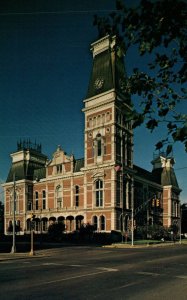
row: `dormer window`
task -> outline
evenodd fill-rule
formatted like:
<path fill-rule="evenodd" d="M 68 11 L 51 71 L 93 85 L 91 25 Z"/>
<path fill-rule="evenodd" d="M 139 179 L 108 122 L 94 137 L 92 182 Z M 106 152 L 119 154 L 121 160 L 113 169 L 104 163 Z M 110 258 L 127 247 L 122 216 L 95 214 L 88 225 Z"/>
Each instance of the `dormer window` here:
<path fill-rule="evenodd" d="M 57 174 L 63 173 L 62 172 L 62 168 L 63 170 L 62 165 L 63 164 L 60 164 L 56 166 L 56 170 Z"/>

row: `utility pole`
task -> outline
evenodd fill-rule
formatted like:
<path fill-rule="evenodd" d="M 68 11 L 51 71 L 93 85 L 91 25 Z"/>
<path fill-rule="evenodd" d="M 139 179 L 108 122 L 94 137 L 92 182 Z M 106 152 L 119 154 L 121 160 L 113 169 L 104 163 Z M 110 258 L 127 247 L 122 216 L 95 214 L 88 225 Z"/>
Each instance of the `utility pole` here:
<path fill-rule="evenodd" d="M 122 166 L 121 172 L 120 176 L 121 174 L 121 194 L 122 208 L 122 217 L 121 215 L 122 219 L 122 244 L 124 241 L 124 205 L 123 190 L 123 168 Z"/>
<path fill-rule="evenodd" d="M 15 238 L 15 211 L 16 205 L 15 207 L 16 195 L 16 187 L 15 176 L 15 172 L 13 175 L 13 240 L 11 252 L 12 254 L 15 253 L 16 253 Z"/>

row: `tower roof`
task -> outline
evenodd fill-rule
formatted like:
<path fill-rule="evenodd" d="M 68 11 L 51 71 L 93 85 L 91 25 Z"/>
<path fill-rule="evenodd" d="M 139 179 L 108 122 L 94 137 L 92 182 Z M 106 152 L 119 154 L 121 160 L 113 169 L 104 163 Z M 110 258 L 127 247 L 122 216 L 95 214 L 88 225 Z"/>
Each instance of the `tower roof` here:
<path fill-rule="evenodd" d="M 8 174 L 6 182 L 12 182 L 15 174 L 15 179 L 18 180 L 24 180 L 22 179 L 33 180 L 34 178 L 34 172 L 38 169 L 44 168 L 47 160 L 47 156 L 41 153 L 41 148 L 40 144 L 39 146 L 35 144 L 36 147 L 33 147 L 33 145 L 31 142 L 27 143 L 23 142 L 19 142 L 17 146 L 17 151 L 11 154 L 12 160 L 12 164 Z"/>
<path fill-rule="evenodd" d="M 117 40 L 116 36 L 112 37 L 108 35 L 103 38 L 97 41 L 91 45 L 91 49 L 93 53 L 93 65 L 86 98 L 90 98 L 102 93 L 115 89 L 118 93 L 122 94 L 125 98 L 124 100 L 129 104 L 131 99 L 124 94 L 124 89 L 126 82 L 126 77 L 124 63 L 124 58 L 122 50 Z"/>
<path fill-rule="evenodd" d="M 166 156 L 163 152 L 161 155 L 157 155 L 152 162 L 153 166 L 152 175 L 155 181 L 160 184 L 164 186 L 166 186 L 170 185 L 176 188 L 179 188 L 175 173 L 173 166 L 175 163 L 175 162 L 173 157 L 166 157 Z"/>

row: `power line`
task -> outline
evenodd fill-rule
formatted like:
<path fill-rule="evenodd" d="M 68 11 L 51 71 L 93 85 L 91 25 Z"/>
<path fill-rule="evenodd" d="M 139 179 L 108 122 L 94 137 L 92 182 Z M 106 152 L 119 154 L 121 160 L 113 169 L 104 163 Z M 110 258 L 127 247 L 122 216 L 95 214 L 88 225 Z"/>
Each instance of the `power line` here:
<path fill-rule="evenodd" d="M 179 168 L 175 169 L 175 171 L 178 170 L 176 171 L 180 170 L 187 169 L 187 167 L 181 167 L 183 168 Z"/>
<path fill-rule="evenodd" d="M 91 13 L 89 14 L 98 13 L 107 13 L 116 11 L 114 10 L 77 10 L 79 11 L 72 10 L 68 10 L 66 11 L 47 11 L 25 12 L 10 12 L 0 13 L 1 16 L 18 15 L 39 15 L 44 14 L 42 15 L 49 14 L 86 14 Z"/>

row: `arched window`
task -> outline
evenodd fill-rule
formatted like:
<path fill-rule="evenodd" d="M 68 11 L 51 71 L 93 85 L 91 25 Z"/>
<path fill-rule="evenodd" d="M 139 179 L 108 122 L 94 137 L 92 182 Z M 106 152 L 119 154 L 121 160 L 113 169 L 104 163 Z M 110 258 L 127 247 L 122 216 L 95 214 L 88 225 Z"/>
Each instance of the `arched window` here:
<path fill-rule="evenodd" d="M 109 122 L 110 120 L 110 112 L 107 112 L 106 117 L 106 121 Z"/>
<path fill-rule="evenodd" d="M 21 231 L 21 227 L 20 224 L 21 226 L 20 220 L 17 220 L 16 223 L 16 230 L 17 232 Z"/>
<path fill-rule="evenodd" d="M 103 206 L 103 181 L 99 179 L 99 181 L 98 179 L 95 183 L 95 199 L 96 207 L 100 207 Z"/>
<path fill-rule="evenodd" d="M 46 192 L 44 189 L 42 192 L 42 209 L 46 209 Z"/>
<path fill-rule="evenodd" d="M 75 206 L 78 207 L 79 205 L 79 187 L 77 184 L 75 187 Z"/>
<path fill-rule="evenodd" d="M 42 225 L 41 223 L 42 227 L 42 231 L 45 231 L 43 232 L 47 231 L 48 227 L 48 219 L 46 218 L 42 218 Z"/>
<path fill-rule="evenodd" d="M 98 228 L 98 220 L 97 216 L 93 216 L 93 221 L 92 221 L 94 228 L 94 230 L 97 230 Z"/>
<path fill-rule="evenodd" d="M 89 125 L 87 126 L 91 128 L 93 124 L 92 118 L 89 118 L 88 124 Z"/>
<path fill-rule="evenodd" d="M 62 188 L 60 185 L 56 187 L 56 198 L 57 208 L 62 208 L 63 207 L 62 202 Z"/>
<path fill-rule="evenodd" d="M 97 118 L 97 125 L 100 125 L 101 121 L 101 115 L 98 115 Z"/>
<path fill-rule="evenodd" d="M 96 126 L 96 117 L 94 117 L 93 120 L 93 126 Z"/>
<path fill-rule="evenodd" d="M 105 223 L 105 218 L 102 214 L 102 216 L 100 216 L 100 228 L 101 230 L 105 230 L 105 226 L 106 228 Z"/>
<path fill-rule="evenodd" d="M 7 230 L 8 232 L 12 232 L 13 230 L 13 223 L 11 219 L 8 224 L 8 229 Z"/>
<path fill-rule="evenodd" d="M 18 213 L 19 213 L 19 192 L 15 192 L 15 212 Z"/>
<path fill-rule="evenodd" d="M 29 231 L 31 230 L 31 220 L 29 219 L 27 219 L 26 226 L 26 230 Z"/>
<path fill-rule="evenodd" d="M 35 193 L 35 209 L 38 210 L 39 208 L 39 198 L 37 190 Z"/>
<path fill-rule="evenodd" d="M 28 210 L 32 210 L 33 208 L 33 187 L 32 186 L 28 186 L 27 189 L 27 200 L 28 198 L 27 202 L 27 206 Z"/>

